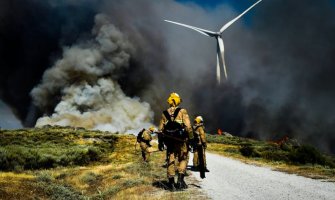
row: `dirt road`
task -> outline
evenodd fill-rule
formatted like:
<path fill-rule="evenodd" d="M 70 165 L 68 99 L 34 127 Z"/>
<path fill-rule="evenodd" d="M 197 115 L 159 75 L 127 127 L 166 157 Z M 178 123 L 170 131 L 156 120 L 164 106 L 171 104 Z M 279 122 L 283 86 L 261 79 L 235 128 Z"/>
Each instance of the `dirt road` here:
<path fill-rule="evenodd" d="M 209 197 L 215 200 L 287 200 L 335 200 L 335 183 L 312 179 L 299 176 L 271 170 L 272 169 L 250 165 L 225 157 L 214 154 L 207 153 L 207 162 L 210 173 L 205 174 L 207 178 L 201 179 L 198 172 L 192 172 L 193 176 L 199 180 L 201 188 L 206 192 Z M 189 165 L 192 165 L 192 154 Z"/>

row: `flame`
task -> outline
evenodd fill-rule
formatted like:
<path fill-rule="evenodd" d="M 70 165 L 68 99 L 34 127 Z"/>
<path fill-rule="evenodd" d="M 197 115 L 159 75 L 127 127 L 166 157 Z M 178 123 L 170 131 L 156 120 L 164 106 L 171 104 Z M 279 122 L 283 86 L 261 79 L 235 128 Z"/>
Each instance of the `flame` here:
<path fill-rule="evenodd" d="M 269 143 L 273 143 L 279 146 L 280 146 L 284 143 L 289 140 L 289 138 L 286 134 L 285 136 L 278 140 L 273 141 L 269 141 Z"/>
<path fill-rule="evenodd" d="M 218 136 L 219 135 L 222 135 L 223 133 L 223 131 L 219 128 L 217 131 Z"/>

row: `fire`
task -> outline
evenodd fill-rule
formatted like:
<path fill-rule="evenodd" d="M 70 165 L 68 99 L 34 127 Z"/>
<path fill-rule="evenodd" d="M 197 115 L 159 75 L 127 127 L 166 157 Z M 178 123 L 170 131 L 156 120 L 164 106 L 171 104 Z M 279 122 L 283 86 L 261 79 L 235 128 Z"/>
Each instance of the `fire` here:
<path fill-rule="evenodd" d="M 290 138 L 286 135 L 287 136 L 285 136 L 276 142 L 280 147 L 283 143 L 284 143 Z"/>
<path fill-rule="evenodd" d="M 272 141 L 270 142 L 276 144 L 279 146 L 280 146 L 284 143 L 289 140 L 289 138 L 286 134 L 285 136 L 278 140 Z"/>
<path fill-rule="evenodd" d="M 219 135 L 222 135 L 223 133 L 223 131 L 219 128 L 217 131 L 218 136 Z"/>

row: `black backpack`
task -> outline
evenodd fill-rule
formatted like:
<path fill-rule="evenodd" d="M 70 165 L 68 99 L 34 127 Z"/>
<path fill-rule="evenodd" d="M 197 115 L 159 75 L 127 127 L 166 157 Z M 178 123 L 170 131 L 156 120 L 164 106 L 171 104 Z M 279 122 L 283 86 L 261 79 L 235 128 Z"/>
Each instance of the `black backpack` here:
<path fill-rule="evenodd" d="M 181 109 L 182 108 L 178 108 L 174 111 L 173 115 L 174 119 L 172 121 L 171 117 L 167 111 L 162 112 L 168 121 L 164 127 L 164 132 L 166 135 L 174 137 L 180 139 L 184 139 L 185 137 L 184 131 L 184 127 L 179 123 L 175 121 L 175 117 L 176 118 L 178 114 Z"/>
<path fill-rule="evenodd" d="M 143 129 L 138 133 L 137 138 L 137 142 L 139 142 L 140 143 L 143 139 L 142 138 L 143 132 L 146 130 L 144 129 Z"/>

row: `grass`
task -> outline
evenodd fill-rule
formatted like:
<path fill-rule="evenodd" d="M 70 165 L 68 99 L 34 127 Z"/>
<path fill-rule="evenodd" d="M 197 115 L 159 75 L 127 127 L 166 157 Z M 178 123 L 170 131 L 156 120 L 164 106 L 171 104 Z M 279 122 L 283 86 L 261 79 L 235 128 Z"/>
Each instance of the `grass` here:
<path fill-rule="evenodd" d="M 169 192 L 161 187 L 166 181 L 166 169 L 161 167 L 165 159 L 165 152 L 156 152 L 152 154 L 150 163 L 143 162 L 139 148 L 135 151 L 136 136 L 121 135 L 104 132 L 81 129 L 54 127 L 46 127 L 41 129 L 1 130 L 0 135 L 0 159 L 5 160 L 4 164 L 0 162 L 1 167 L 0 174 L 0 199 L 82 199 L 86 200 L 117 199 L 161 199 L 165 200 L 180 199 L 202 199 L 206 198 L 199 190 L 192 188 L 179 192 Z M 326 178 L 330 180 L 335 180 L 335 171 L 332 165 L 333 159 L 308 146 L 297 148 L 292 145 L 281 146 L 271 143 L 235 137 L 230 138 L 221 136 L 214 136 L 208 135 L 208 150 L 220 154 L 238 159 L 248 163 L 270 166 L 274 169 L 316 178 Z M 47 165 L 42 163 L 52 163 Z"/>
<path fill-rule="evenodd" d="M 136 136 L 112 134 L 107 132 L 93 131 L 81 129 L 54 127 L 46 127 L 40 129 L 0 130 L 0 166 L 0 199 L 82 199 L 86 200 L 115 199 L 163 199 L 167 200 L 176 199 L 201 199 L 205 198 L 201 192 L 193 188 L 180 192 L 170 192 L 160 187 L 166 182 L 166 169 L 161 167 L 165 158 L 165 152 L 157 152 L 152 154 L 150 163 L 142 162 L 139 146 L 135 152 L 135 146 Z M 286 145 L 278 146 L 277 144 L 235 137 L 212 136 L 208 137 L 208 150 L 214 152 L 241 160 L 248 163 L 269 166 L 277 170 L 293 173 L 315 178 L 326 178 L 330 180 L 335 180 L 335 171 L 333 165 L 333 158 L 321 153 L 314 148 L 307 146 L 294 147 L 294 145 Z"/>
<path fill-rule="evenodd" d="M 16 145 L 23 150 L 18 152 L 13 150 L 16 154 L 21 153 L 22 157 L 28 157 L 29 147 L 39 153 L 32 156 L 33 160 L 38 161 L 38 155 L 43 157 L 52 156 L 57 160 L 61 158 L 68 150 L 78 150 L 91 147 L 99 150 L 98 159 L 87 159 L 79 153 L 71 155 L 73 160 L 79 155 L 85 162 L 76 163 L 74 160 L 71 164 L 65 165 L 58 164 L 47 167 L 26 167 L 25 162 L 30 162 L 25 159 L 12 166 L 21 166 L 20 171 L 14 168 L 10 168 L 0 171 L 0 199 L 82 199 L 86 200 L 117 199 L 189 199 L 194 197 L 197 199 L 196 195 L 202 195 L 199 190 L 193 189 L 172 193 L 157 186 L 157 184 L 166 181 L 166 168 L 161 167 L 164 162 L 165 156 L 165 152 L 157 152 L 152 154 L 150 163 L 143 162 L 139 148 L 135 151 L 134 145 L 137 137 L 129 135 L 119 135 L 96 131 L 90 131 L 82 129 L 78 130 L 71 128 L 47 127 L 43 129 L 27 129 L 11 131 L 4 130 L 0 131 L 1 137 L 7 141 L 1 140 L 1 148 L 8 148 L 9 145 Z"/>
<path fill-rule="evenodd" d="M 113 151 L 114 145 L 116 138 L 113 134 L 108 134 L 98 131 L 75 130 L 71 128 L 51 127 L 39 129 L 22 129 L 14 131 L 6 130 L 0 130 L 0 170 L 7 171 L 19 171 L 31 169 L 45 169 L 62 166 L 85 165 L 93 161 L 100 161 L 104 159 L 109 152 Z"/>
<path fill-rule="evenodd" d="M 307 177 L 322 179 L 326 179 L 330 181 L 335 181 L 335 161 L 334 157 L 322 153 L 312 146 L 299 144 L 294 140 L 289 140 L 285 143 L 279 144 L 272 142 L 268 142 L 236 137 L 228 137 L 216 135 L 207 135 L 208 144 L 208 151 L 209 151 L 240 160 L 246 163 L 272 167 L 273 169 L 290 173 L 301 175 Z"/>

